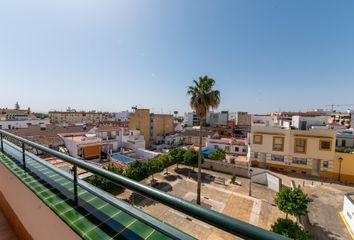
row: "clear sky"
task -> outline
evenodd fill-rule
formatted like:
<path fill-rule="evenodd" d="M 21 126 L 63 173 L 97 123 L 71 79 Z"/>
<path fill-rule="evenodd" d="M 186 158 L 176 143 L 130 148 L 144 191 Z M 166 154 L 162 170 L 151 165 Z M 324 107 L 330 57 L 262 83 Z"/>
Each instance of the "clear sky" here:
<path fill-rule="evenodd" d="M 186 89 L 199 75 L 208 75 L 216 80 L 216 88 L 221 91 L 221 103 L 219 110 L 237 111 L 242 110 L 261 113 L 282 110 L 305 110 L 330 104 L 354 103 L 354 0 L 280 0 L 276 1 L 266 0 L 173 0 L 125 0 L 8 0 L 0 3 L 0 107 L 13 107 L 17 100 L 23 108 L 30 106 L 34 111 L 64 110 L 69 106 L 78 110 L 92 110 L 117 111 L 130 109 L 133 105 L 150 108 L 155 112 L 190 111 Z"/>

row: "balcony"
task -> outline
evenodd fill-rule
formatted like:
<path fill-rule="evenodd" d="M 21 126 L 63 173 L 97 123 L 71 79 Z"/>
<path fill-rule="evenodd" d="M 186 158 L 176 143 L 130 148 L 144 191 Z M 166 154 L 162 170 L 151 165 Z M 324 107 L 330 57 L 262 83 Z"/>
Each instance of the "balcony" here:
<path fill-rule="evenodd" d="M 145 213 L 125 202 L 79 179 L 77 175 L 77 168 L 79 167 L 164 204 L 176 210 L 242 238 L 253 239 L 287 239 L 281 236 L 219 213 L 200 207 L 189 202 L 102 169 L 17 136 L 0 129 L 1 141 L 0 166 L 0 201 L 8 204 L 0 204 L 7 212 L 12 211 L 11 223 L 17 226 L 16 231 L 20 239 L 194 239 L 193 237 Z M 72 175 L 46 162 L 29 152 L 25 151 L 26 147 L 31 147 L 52 155 L 74 165 Z M 7 141 L 14 138 L 21 147 Z"/>

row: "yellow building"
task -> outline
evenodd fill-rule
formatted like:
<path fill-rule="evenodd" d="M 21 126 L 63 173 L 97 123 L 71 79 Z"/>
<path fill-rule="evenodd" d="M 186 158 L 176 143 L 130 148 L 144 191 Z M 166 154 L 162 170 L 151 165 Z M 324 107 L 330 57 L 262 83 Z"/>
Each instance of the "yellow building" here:
<path fill-rule="evenodd" d="M 137 109 L 132 113 L 130 114 L 129 125 L 129 130 L 140 130 L 141 134 L 143 134 L 147 146 L 151 146 L 153 144 L 159 144 L 158 136 L 164 136 L 170 133 L 174 132 L 173 115 L 169 114 L 158 114 L 150 113 L 150 109 Z"/>
<path fill-rule="evenodd" d="M 107 113 L 101 112 L 87 112 L 79 111 L 81 112 L 71 111 L 67 111 L 63 112 L 59 111 L 50 111 L 48 114 L 49 120 L 50 118 L 50 123 L 57 124 L 69 124 L 71 125 L 79 123 L 90 124 L 96 124 L 106 120 L 107 118 Z"/>
<path fill-rule="evenodd" d="M 252 126 L 251 133 L 250 158 L 252 165 L 278 171 L 302 173 L 303 174 L 325 177 L 334 177 L 336 172 L 335 149 L 336 132 L 334 130 L 324 129 L 297 130 L 293 129 L 285 129 L 273 127 L 257 126 Z"/>

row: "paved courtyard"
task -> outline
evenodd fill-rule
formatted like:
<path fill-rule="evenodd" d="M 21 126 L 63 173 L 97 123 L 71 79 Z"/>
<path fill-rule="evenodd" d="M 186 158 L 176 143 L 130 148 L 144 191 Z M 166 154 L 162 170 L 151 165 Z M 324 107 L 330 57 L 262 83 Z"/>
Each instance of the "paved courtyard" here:
<path fill-rule="evenodd" d="M 318 178 L 309 176 L 293 174 L 287 175 L 276 173 L 283 180 L 283 184 L 290 186 L 290 182 L 293 180 L 297 186 L 300 185 L 304 190 L 313 200 L 313 202 L 309 204 L 309 221 L 311 224 L 310 231 L 313 235 L 315 239 L 323 240 L 332 239 L 352 239 L 352 238 L 347 229 L 339 214 L 343 208 L 343 196 L 345 192 L 354 192 L 354 187 L 341 184 L 335 181 L 323 182 Z"/>
<path fill-rule="evenodd" d="M 285 214 L 278 210 L 273 201 L 275 193 L 271 190 L 264 186 L 256 184 L 252 184 L 252 197 L 248 196 L 249 179 L 238 177 L 237 181 L 240 185 L 234 185 L 230 184 L 230 175 L 215 172 L 211 171 L 203 170 L 202 201 L 204 206 L 232 217 L 269 230 L 270 226 L 280 217 L 285 217 Z M 154 201 L 130 192 L 127 190 L 118 196 L 119 198 L 128 199 L 146 212 L 182 230 L 199 239 L 235 239 L 235 237 L 198 220 L 197 220 Z M 182 165 L 175 171 L 175 166 L 169 167 L 169 174 L 161 173 L 154 175 L 156 187 L 162 190 L 190 201 L 196 200 L 196 174 L 190 174 L 190 168 Z M 225 186 L 220 179 L 216 182 L 215 178 L 225 178 Z M 150 184 L 151 178 L 144 180 L 144 184 Z"/>

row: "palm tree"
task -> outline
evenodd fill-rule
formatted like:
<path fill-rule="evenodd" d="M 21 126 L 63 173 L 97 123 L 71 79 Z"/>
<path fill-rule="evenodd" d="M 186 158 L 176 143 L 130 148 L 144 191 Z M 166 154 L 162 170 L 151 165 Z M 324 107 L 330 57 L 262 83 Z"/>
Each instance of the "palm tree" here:
<path fill-rule="evenodd" d="M 220 103 L 220 92 L 217 90 L 212 90 L 215 84 L 215 80 L 206 76 L 202 76 L 204 77 L 199 77 L 198 81 L 194 79 L 194 85 L 188 87 L 187 95 L 191 96 L 190 97 L 190 104 L 191 108 L 195 111 L 200 122 L 199 139 L 199 143 L 198 166 L 198 176 L 197 181 L 198 179 L 197 194 L 197 204 L 201 205 L 200 204 L 201 190 L 201 175 L 202 139 L 202 126 L 208 112 L 211 108 L 213 109 L 218 107 Z"/>

